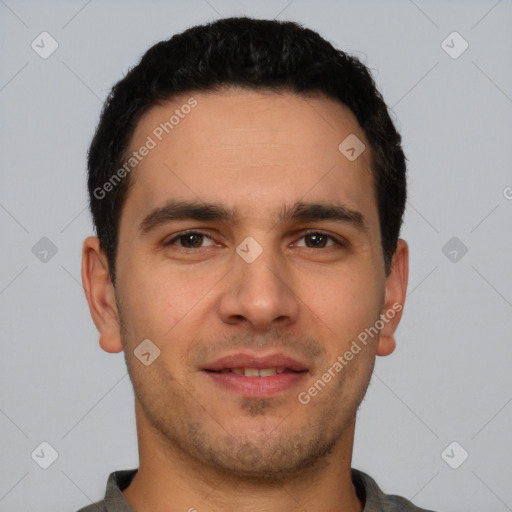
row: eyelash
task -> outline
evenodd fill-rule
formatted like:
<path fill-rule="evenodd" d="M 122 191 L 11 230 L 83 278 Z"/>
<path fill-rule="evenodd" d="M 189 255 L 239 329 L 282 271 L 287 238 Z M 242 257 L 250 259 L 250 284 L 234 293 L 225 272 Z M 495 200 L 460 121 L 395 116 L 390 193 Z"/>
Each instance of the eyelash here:
<path fill-rule="evenodd" d="M 167 246 L 172 246 L 178 240 L 182 237 L 189 235 L 199 235 L 207 238 L 212 239 L 209 235 L 200 231 L 190 230 L 181 232 L 176 235 L 171 239 L 167 241 L 162 245 Z M 300 238 L 301 239 L 309 235 L 320 235 L 325 237 L 331 240 L 340 247 L 345 247 L 345 243 L 333 236 L 325 232 L 316 230 L 311 230 L 304 232 Z M 207 247 L 192 248 L 182 247 L 180 248 L 184 250 L 196 252 L 202 249 L 206 249 Z M 335 246 L 329 246 L 320 248 L 310 247 L 303 247 L 306 249 L 316 250 L 321 249 L 328 249 Z"/>

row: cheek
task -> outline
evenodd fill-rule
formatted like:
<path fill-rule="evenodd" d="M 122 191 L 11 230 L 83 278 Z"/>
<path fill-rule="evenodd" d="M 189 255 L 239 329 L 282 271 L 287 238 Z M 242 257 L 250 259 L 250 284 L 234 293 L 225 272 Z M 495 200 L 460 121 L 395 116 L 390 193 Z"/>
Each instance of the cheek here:
<path fill-rule="evenodd" d="M 190 321 L 203 310 L 208 301 L 204 293 L 213 288 L 218 279 L 213 273 L 205 273 L 198 268 L 194 271 L 178 268 L 171 269 L 171 264 L 160 263 L 153 264 L 133 264 L 127 274 L 129 278 L 123 281 L 127 286 L 123 289 L 124 305 L 123 311 L 132 329 L 138 335 L 163 342 L 171 338 L 175 340 L 181 339 L 181 333 L 190 327 Z"/>
<path fill-rule="evenodd" d="M 322 276 L 318 274 L 315 278 L 314 286 L 304 287 L 300 296 L 307 297 L 304 301 L 310 308 L 331 330 L 330 336 L 336 336 L 340 343 L 344 343 L 358 334 L 362 330 L 375 322 L 379 317 L 382 292 L 375 277 L 371 273 L 365 274 L 354 268 L 347 268 L 335 273 L 331 272 Z"/>

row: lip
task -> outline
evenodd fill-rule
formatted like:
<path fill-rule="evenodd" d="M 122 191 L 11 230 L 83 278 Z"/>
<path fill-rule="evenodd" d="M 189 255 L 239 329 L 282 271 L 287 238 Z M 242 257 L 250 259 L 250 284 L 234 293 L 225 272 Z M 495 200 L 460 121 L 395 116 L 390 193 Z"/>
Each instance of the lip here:
<path fill-rule="evenodd" d="M 282 353 L 274 353 L 263 356 L 249 353 L 234 353 L 222 357 L 207 365 L 203 370 L 212 371 L 219 371 L 232 368 L 255 368 L 260 369 L 278 367 L 282 367 L 295 372 L 302 372 L 308 370 L 308 367 L 303 363 L 293 358 Z"/>
<path fill-rule="evenodd" d="M 285 393 L 295 387 L 307 377 L 309 370 L 305 364 L 281 353 L 268 354 L 264 356 L 247 353 L 237 353 L 224 356 L 207 365 L 202 371 L 209 379 L 226 390 L 233 392 L 242 397 L 265 398 Z M 221 371 L 232 368 L 255 368 L 259 369 L 270 368 L 286 368 L 285 372 L 270 376 L 262 377 L 251 377 Z"/>

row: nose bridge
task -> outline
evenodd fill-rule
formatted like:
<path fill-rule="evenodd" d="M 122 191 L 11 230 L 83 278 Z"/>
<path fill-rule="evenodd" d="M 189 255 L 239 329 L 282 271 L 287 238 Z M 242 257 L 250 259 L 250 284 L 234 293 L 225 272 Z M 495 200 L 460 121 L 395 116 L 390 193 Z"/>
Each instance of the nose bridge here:
<path fill-rule="evenodd" d="M 268 301 L 277 300 L 277 296 L 281 294 L 281 288 L 284 286 L 283 279 L 286 273 L 275 250 L 270 247 L 266 247 L 254 260 L 250 262 L 246 260 L 238 261 L 237 264 L 240 268 L 240 278 L 239 289 L 245 293 L 250 294 L 254 294 L 256 298 L 264 298 Z"/>
<path fill-rule="evenodd" d="M 254 238 L 248 237 L 239 244 L 233 257 L 233 267 L 228 289 L 224 295 L 221 304 L 221 314 L 225 322 L 232 323 L 243 318 L 252 324 L 255 329 L 268 329 L 274 321 L 289 323 L 295 322 L 298 314 L 298 302 L 291 289 L 290 277 L 286 267 L 286 263 L 278 248 L 273 245 L 269 235 L 264 239 L 260 236 L 261 244 Z"/>

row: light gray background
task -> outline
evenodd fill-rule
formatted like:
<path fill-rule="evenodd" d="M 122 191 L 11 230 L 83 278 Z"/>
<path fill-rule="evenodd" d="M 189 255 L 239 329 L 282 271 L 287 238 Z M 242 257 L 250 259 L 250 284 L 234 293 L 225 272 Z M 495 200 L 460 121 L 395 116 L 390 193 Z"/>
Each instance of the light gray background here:
<path fill-rule="evenodd" d="M 81 241 L 93 231 L 87 210 L 85 155 L 107 92 L 153 43 L 195 24 L 232 14 L 295 20 L 315 29 L 337 46 L 360 57 L 371 68 L 388 104 L 393 108 L 409 162 L 409 199 L 402 237 L 410 243 L 411 261 L 409 292 L 395 354 L 377 361 L 375 374 L 358 419 L 353 465 L 373 475 L 386 492 L 403 495 L 421 506 L 440 511 L 512 511 L 511 425 L 512 419 L 511 333 L 512 291 L 511 248 L 512 188 L 512 1 L 331 1 L 277 0 L 256 2 L 231 0 L 31 2 L 0 0 L 1 63 L 0 67 L 1 149 L 0 227 L 1 231 L 0 301 L 2 337 L 0 416 L 0 511 L 70 512 L 102 497 L 107 477 L 112 470 L 134 468 L 138 465 L 132 391 L 122 354 L 110 355 L 100 350 L 80 282 Z M 45 30 L 59 42 L 58 50 L 45 60 L 33 51 L 30 43 Z M 51 444 L 60 456 L 47 470 L 41 469 L 30 456 L 43 440 Z M 444 51 L 440 43 L 455 30 L 470 44 L 468 50 L 455 60 Z M 458 469 L 452 469 L 440 455 L 455 440 L 470 454 Z M 59 250 L 46 262 L 40 261 L 31 250 L 42 237 L 48 237 Z M 454 263 L 441 250 L 454 235 L 469 249 Z M 458 451 L 448 452 L 457 461 Z"/>

